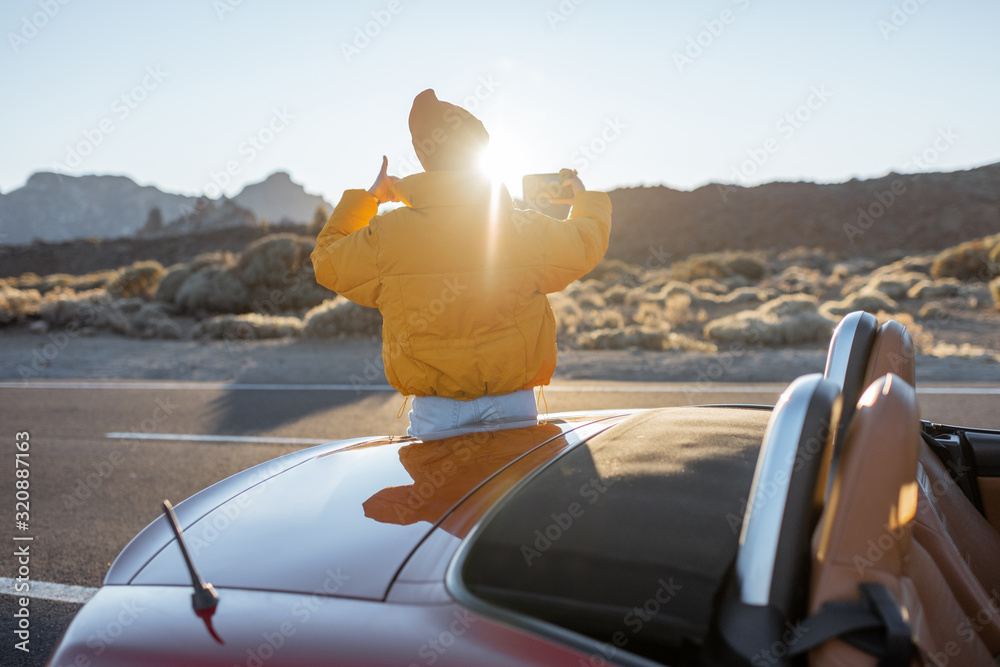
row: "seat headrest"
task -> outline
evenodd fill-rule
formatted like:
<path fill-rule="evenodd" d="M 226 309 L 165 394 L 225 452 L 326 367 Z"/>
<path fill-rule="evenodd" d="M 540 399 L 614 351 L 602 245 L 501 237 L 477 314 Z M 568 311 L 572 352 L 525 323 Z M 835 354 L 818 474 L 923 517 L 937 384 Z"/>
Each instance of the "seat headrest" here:
<path fill-rule="evenodd" d="M 840 388 L 849 404 L 844 406 L 849 413 L 853 413 L 853 408 L 861 394 L 870 382 L 865 382 L 866 371 L 879 326 L 877 318 L 872 314 L 862 311 L 854 311 L 843 317 L 836 327 L 831 337 L 824 373 L 825 377 L 835 382 Z"/>
<path fill-rule="evenodd" d="M 912 337 L 903 325 L 893 320 L 889 320 L 881 326 L 875 338 L 875 342 L 870 355 L 866 372 L 865 386 L 869 385 L 877 379 L 888 373 L 893 373 L 908 383 L 911 387 L 915 387 L 915 350 Z"/>
<path fill-rule="evenodd" d="M 845 439 L 830 495 L 816 530 L 813 545 L 814 567 L 810 606 L 813 611 L 826 601 L 855 599 L 858 594 L 857 584 L 861 582 L 883 583 L 891 587 L 902 571 L 903 560 L 909 548 L 918 492 L 916 477 L 919 446 L 919 411 L 914 388 L 893 373 L 875 381 L 862 395 Z"/>

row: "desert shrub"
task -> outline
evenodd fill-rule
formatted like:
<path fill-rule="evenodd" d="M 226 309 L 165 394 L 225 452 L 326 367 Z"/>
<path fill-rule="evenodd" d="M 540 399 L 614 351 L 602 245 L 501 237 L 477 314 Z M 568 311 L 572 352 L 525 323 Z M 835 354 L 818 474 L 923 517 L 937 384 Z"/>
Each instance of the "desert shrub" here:
<path fill-rule="evenodd" d="M 908 291 L 908 297 L 914 299 L 935 299 L 951 297 L 957 295 L 961 286 L 960 282 L 954 279 L 929 280 L 925 279 L 914 284 Z"/>
<path fill-rule="evenodd" d="M 689 257 L 672 265 L 672 276 L 675 280 L 689 282 L 702 278 L 719 279 L 730 275 L 725 270 L 718 254 L 696 254 Z"/>
<path fill-rule="evenodd" d="M 668 323 L 675 326 L 684 324 L 691 320 L 692 316 L 691 310 L 692 300 L 691 296 L 681 293 L 677 293 L 670 296 L 666 301 L 663 315 Z"/>
<path fill-rule="evenodd" d="M 583 319 L 583 312 L 579 305 L 571 298 L 562 293 L 555 293 L 547 295 L 556 323 L 557 335 L 561 337 L 573 336 L 580 330 Z"/>
<path fill-rule="evenodd" d="M 753 281 L 739 274 L 723 278 L 717 282 L 721 284 L 729 291 L 740 288 L 754 286 L 760 281 Z"/>
<path fill-rule="evenodd" d="M 73 289 L 73 285 L 78 277 L 61 273 L 51 274 L 41 277 L 33 273 L 25 273 L 20 276 L 13 285 L 17 288 L 23 290 L 35 290 L 42 296 L 54 291 L 59 290 L 64 291 Z M 104 285 L 98 285 L 99 288 Z"/>
<path fill-rule="evenodd" d="M 744 252 L 725 252 L 717 253 L 693 254 L 686 259 L 671 265 L 672 277 L 676 280 L 691 282 L 695 280 L 706 278 L 718 280 L 737 275 L 752 281 L 758 281 L 768 274 L 768 267 L 763 258 L 757 254 Z"/>
<path fill-rule="evenodd" d="M 584 314 L 583 323 L 580 328 L 589 330 L 607 328 L 619 328 L 625 326 L 626 323 L 624 314 L 617 310 L 607 309 L 601 310 L 593 310 Z"/>
<path fill-rule="evenodd" d="M 630 291 L 626 298 L 626 304 L 631 305 L 647 301 L 652 301 L 665 304 L 668 300 L 676 295 L 681 294 L 685 295 L 690 298 L 693 304 L 699 297 L 699 293 L 695 290 L 687 283 L 672 280 L 662 285 L 657 291 L 651 291 L 640 288 Z"/>
<path fill-rule="evenodd" d="M 968 343 L 956 344 L 944 342 L 936 342 L 924 351 L 931 356 L 946 358 L 958 358 L 990 362 L 1000 362 L 1000 353 L 980 346 Z"/>
<path fill-rule="evenodd" d="M 761 303 L 765 302 L 774 298 L 776 294 L 774 290 L 749 287 L 741 287 L 725 295 L 720 296 L 717 303 L 722 304 L 736 304 L 756 302 Z"/>
<path fill-rule="evenodd" d="M 308 310 L 336 297 L 336 293 L 320 285 L 316 282 L 314 273 L 311 264 L 302 268 L 284 287 L 270 289 L 265 299 L 254 299 L 255 310 L 259 309 L 261 304 L 267 304 L 266 312 L 272 312 L 276 310 L 292 310 L 300 312 Z"/>
<path fill-rule="evenodd" d="M 225 314 L 206 319 L 198 323 L 192 333 L 193 337 L 199 339 L 248 340 L 256 340 L 298 337 L 303 329 L 303 321 L 295 317 L 270 316 L 253 313 L 239 315 Z"/>
<path fill-rule="evenodd" d="M 52 295 L 41 303 L 38 315 L 51 326 L 72 326 L 77 328 L 90 327 L 97 329 L 105 328 L 124 335 L 131 333 L 132 327 L 128 318 L 121 310 L 117 301 L 110 296 L 106 290 L 100 289 L 77 293 L 68 292 Z"/>
<path fill-rule="evenodd" d="M 625 285 L 616 284 L 607 289 L 602 295 L 606 303 L 610 305 L 621 305 L 625 303 L 629 290 Z"/>
<path fill-rule="evenodd" d="M 289 234 L 278 234 L 265 237 L 256 241 L 246 249 L 236 265 L 235 272 L 242 282 L 250 287 L 261 286 L 280 288 L 289 284 L 288 276 L 299 272 L 308 260 L 313 247 L 313 240 Z"/>
<path fill-rule="evenodd" d="M 806 295 L 797 294 L 782 296 L 763 304 L 754 310 L 741 312 L 709 322 L 704 328 L 705 337 L 721 343 L 734 343 L 776 345 L 794 344 L 810 342 L 825 342 L 831 334 L 835 321 L 817 311 L 818 299 Z"/>
<path fill-rule="evenodd" d="M 564 289 L 562 293 L 577 302 L 581 307 L 586 308 L 602 309 L 606 307 L 606 302 L 601 293 L 597 290 L 593 284 L 589 284 L 579 281 L 571 284 Z"/>
<path fill-rule="evenodd" d="M 164 269 L 160 263 L 155 261 L 144 261 L 134 263 L 121 269 L 113 280 L 107 285 L 108 292 L 122 298 L 129 298 L 138 297 L 147 299 L 152 298 L 156 291 L 157 286 L 165 273 Z"/>
<path fill-rule="evenodd" d="M 735 275 L 742 276 L 752 281 L 758 281 L 764 278 L 768 272 L 768 267 L 764 260 L 757 256 L 743 253 L 737 253 L 727 257 L 724 264 L 730 274 Z"/>
<path fill-rule="evenodd" d="M 942 320 L 948 316 L 947 312 L 942 303 L 934 300 L 923 305 L 920 309 L 918 315 L 919 319 L 924 320 Z"/>
<path fill-rule="evenodd" d="M 628 317 L 629 323 L 649 327 L 663 327 L 665 323 L 665 311 L 664 304 L 652 301 L 644 301 L 636 304 L 631 308 L 628 309 Z"/>
<path fill-rule="evenodd" d="M 581 280 L 596 280 L 608 284 L 618 284 L 628 286 L 636 286 L 642 282 L 641 278 L 642 270 L 640 266 L 631 264 L 615 259 L 603 259 Z"/>
<path fill-rule="evenodd" d="M 215 267 L 209 267 L 187 276 L 177 293 L 175 302 L 182 312 L 195 313 L 202 311 L 222 313 L 242 313 L 248 309 L 249 293 L 245 285 L 232 270 Z"/>
<path fill-rule="evenodd" d="M 869 290 L 862 290 L 848 295 L 840 301 L 831 301 L 824 304 L 820 310 L 824 315 L 834 318 L 839 318 L 851 312 L 860 310 L 875 313 L 880 311 L 893 312 L 898 309 L 898 304 L 883 293 Z"/>
<path fill-rule="evenodd" d="M 824 286 L 824 278 L 821 272 L 816 269 L 794 266 L 790 266 L 774 279 L 774 286 L 781 291 L 790 294 L 806 294 L 816 296 L 822 293 Z"/>
<path fill-rule="evenodd" d="M 118 271 L 99 271 L 78 276 L 60 273 L 47 275 L 40 277 L 33 273 L 26 273 L 16 278 L 8 279 L 8 284 L 19 289 L 33 289 L 43 296 L 55 291 L 85 291 L 107 287 L 118 276 Z"/>
<path fill-rule="evenodd" d="M 709 294 L 720 295 L 728 293 L 731 288 L 723 282 L 708 278 L 703 278 L 692 281 L 690 284 L 692 288 L 699 292 Z"/>
<path fill-rule="evenodd" d="M 363 307 L 341 296 L 323 303 L 307 312 L 304 318 L 303 334 L 307 337 L 316 338 L 331 338 L 343 335 L 359 335 L 374 336 L 380 334 L 382 325 L 381 313 L 376 309 Z"/>
<path fill-rule="evenodd" d="M 33 289 L 18 289 L 6 283 L 0 286 L 0 326 L 20 321 L 29 316 L 37 315 L 41 301 L 41 297 L 38 291 Z"/>
<path fill-rule="evenodd" d="M 154 296 L 154 300 L 169 303 L 175 303 L 179 292 L 183 284 L 194 271 L 191 264 L 177 264 L 170 267 L 160 281 Z"/>
<path fill-rule="evenodd" d="M 935 278 L 953 278 L 961 280 L 987 280 L 1000 274 L 1000 265 L 990 261 L 991 255 L 1000 244 L 1000 234 L 977 239 L 973 239 L 944 250 L 935 257 L 931 266 L 931 276 Z"/>
<path fill-rule="evenodd" d="M 131 325 L 131 334 L 143 338 L 153 338 L 178 339 L 182 337 L 181 327 L 169 315 L 162 304 L 154 302 L 141 302 L 138 309 L 128 314 Z"/>
<path fill-rule="evenodd" d="M 1000 276 L 1000 240 L 993 247 L 988 256 L 988 261 L 994 275 Z"/>
<path fill-rule="evenodd" d="M 112 284 L 119 276 L 119 271 L 98 271 L 74 277 L 69 286 L 73 291 L 85 291 L 102 288 L 106 288 Z"/>
<path fill-rule="evenodd" d="M 874 275 L 860 291 L 871 291 L 880 292 L 892 299 L 907 299 L 911 288 L 916 284 L 926 279 L 926 274 L 913 272 L 893 273 L 884 272 Z"/>
<path fill-rule="evenodd" d="M 823 248 L 798 246 L 778 253 L 776 260 L 777 266 L 783 269 L 791 266 L 826 271 L 835 259 L 833 252 Z"/>
<path fill-rule="evenodd" d="M 188 265 L 193 273 L 206 268 L 215 267 L 227 268 L 236 265 L 236 259 L 232 253 L 218 251 L 198 254 Z"/>
<path fill-rule="evenodd" d="M 581 334 L 574 340 L 574 346 L 581 349 L 596 350 L 618 350 L 632 348 L 661 351 L 666 350 L 683 350 L 713 352 L 717 350 L 715 345 L 686 336 L 661 329 L 631 326 L 626 328 L 601 329 Z"/>
<path fill-rule="evenodd" d="M 871 272 L 872 278 L 878 275 L 891 274 L 903 274 L 916 273 L 926 277 L 930 275 L 931 267 L 936 255 L 930 254 L 928 255 L 911 255 L 885 265 L 878 267 Z"/>
<path fill-rule="evenodd" d="M 179 293 L 184 283 L 190 276 L 208 268 L 223 269 L 235 266 L 235 260 L 230 252 L 201 253 L 188 263 L 182 263 L 174 265 L 167 269 L 157 288 L 154 299 L 168 303 L 177 303 Z"/>

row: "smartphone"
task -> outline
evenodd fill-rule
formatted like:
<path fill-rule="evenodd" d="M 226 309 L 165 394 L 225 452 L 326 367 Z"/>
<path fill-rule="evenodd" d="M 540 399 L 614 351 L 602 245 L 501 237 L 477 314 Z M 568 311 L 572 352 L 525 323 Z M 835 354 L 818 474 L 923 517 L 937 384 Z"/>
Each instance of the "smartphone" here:
<path fill-rule="evenodd" d="M 573 187 L 560 185 L 564 177 L 557 173 L 525 175 L 522 180 L 523 200 L 544 203 L 554 200 L 572 200 L 574 196 Z"/>

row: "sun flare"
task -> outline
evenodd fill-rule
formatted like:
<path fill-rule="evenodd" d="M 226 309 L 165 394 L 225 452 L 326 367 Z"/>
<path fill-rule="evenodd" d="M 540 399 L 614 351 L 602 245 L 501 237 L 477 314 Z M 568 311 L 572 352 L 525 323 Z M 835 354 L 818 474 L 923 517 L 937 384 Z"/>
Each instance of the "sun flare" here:
<path fill-rule="evenodd" d="M 481 153 L 479 161 L 479 168 L 493 181 L 494 185 L 503 183 L 515 196 L 520 190 L 522 177 L 526 174 L 537 172 L 541 163 L 537 156 L 525 146 L 519 142 L 495 135 L 491 139 L 490 146 Z"/>

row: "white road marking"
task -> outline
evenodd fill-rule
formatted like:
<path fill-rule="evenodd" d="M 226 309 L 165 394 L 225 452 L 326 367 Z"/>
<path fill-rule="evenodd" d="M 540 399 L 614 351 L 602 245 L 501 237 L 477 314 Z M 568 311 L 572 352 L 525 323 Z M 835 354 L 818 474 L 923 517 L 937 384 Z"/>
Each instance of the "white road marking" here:
<path fill-rule="evenodd" d="M 12 578 L 0 577 L 0 594 L 82 604 L 91 599 L 99 589 L 88 587 L 30 580 L 21 583 Z M 16 590 L 14 586 L 18 584 L 22 585 L 28 583 L 29 589 L 25 591 Z"/>
<path fill-rule="evenodd" d="M 0 383 L 0 389 L 101 389 L 124 390 L 186 390 L 261 391 L 396 392 L 391 386 L 383 384 L 249 384 L 209 382 L 138 381 L 134 382 L 60 381 L 35 381 L 21 382 L 8 381 Z M 545 387 L 545 392 L 574 393 L 655 393 L 676 394 L 699 393 L 745 393 L 780 394 L 788 385 L 783 383 L 759 384 L 729 384 L 722 382 L 698 385 L 667 383 L 653 383 L 633 384 L 622 382 L 613 384 L 556 384 Z M 928 395 L 1000 395 L 1000 387 L 990 386 L 918 386 L 917 393 Z"/>
<path fill-rule="evenodd" d="M 235 442 L 265 444 L 315 445 L 324 444 L 333 441 L 328 438 L 323 439 L 309 438 L 227 435 L 180 434 L 158 433 L 123 432 L 105 433 L 105 437 L 115 439 L 210 442 Z"/>

